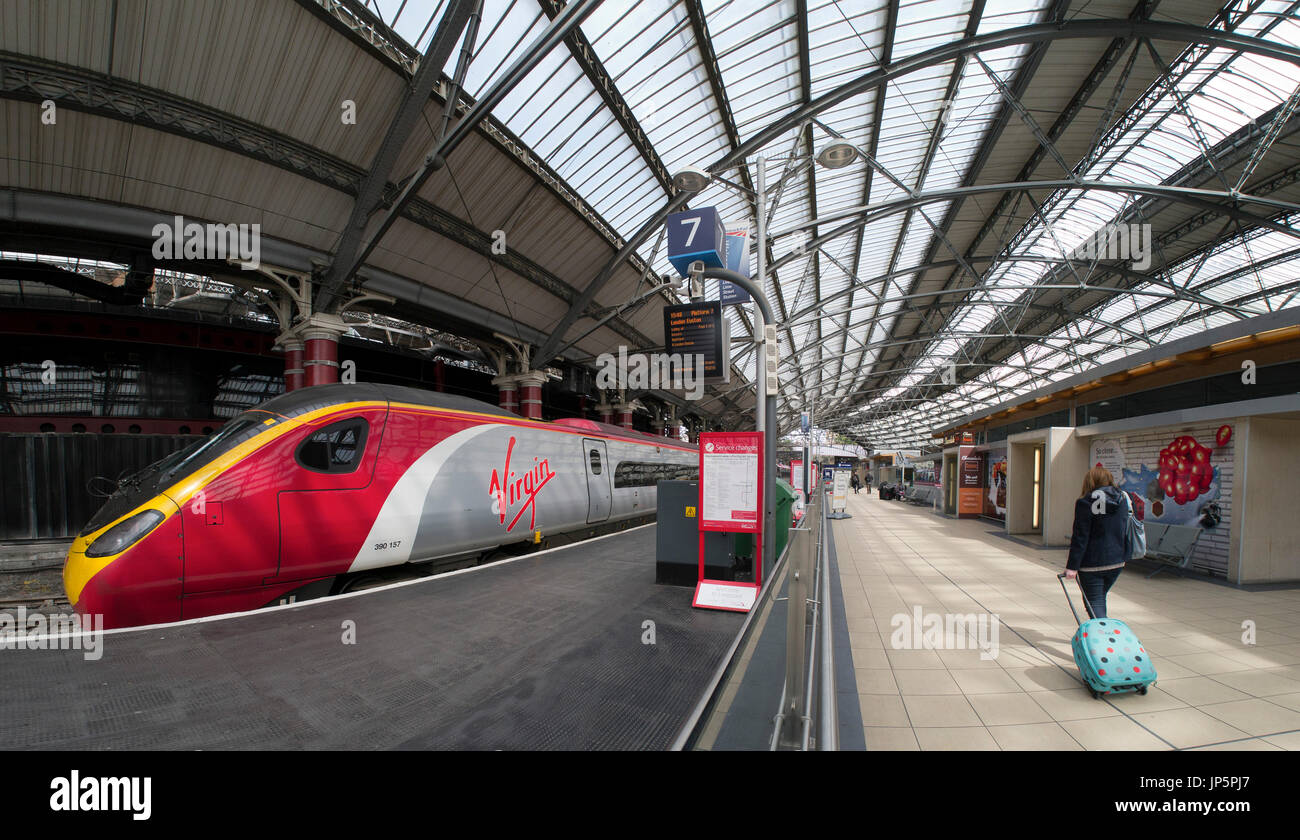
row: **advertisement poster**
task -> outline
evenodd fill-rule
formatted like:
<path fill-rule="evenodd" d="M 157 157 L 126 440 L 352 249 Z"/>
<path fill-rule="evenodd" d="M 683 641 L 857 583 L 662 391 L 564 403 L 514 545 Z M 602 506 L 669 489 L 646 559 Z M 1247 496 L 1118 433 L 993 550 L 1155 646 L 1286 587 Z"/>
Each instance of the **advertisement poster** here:
<path fill-rule="evenodd" d="M 1197 436 L 1186 434 L 1172 436 L 1159 451 L 1155 464 L 1140 463 L 1130 467 L 1125 466 L 1114 475 L 1122 490 L 1135 493 L 1144 500 L 1143 521 L 1175 525 L 1203 526 L 1202 518 L 1226 503 L 1222 490 L 1219 463 L 1231 462 L 1231 427 L 1224 425 L 1214 435 Z"/>
<path fill-rule="evenodd" d="M 760 524 L 759 502 L 761 436 L 758 432 L 745 433 L 707 433 L 701 436 L 700 465 L 700 529 L 736 532 L 757 532 Z"/>
<path fill-rule="evenodd" d="M 958 481 L 958 516 L 978 516 L 983 512 L 984 468 L 984 459 L 981 454 L 962 450 L 959 454 Z"/>
<path fill-rule="evenodd" d="M 1006 512 L 1007 478 L 1007 458 L 1005 450 L 998 450 L 987 453 L 986 487 L 987 491 L 984 495 L 983 514 L 987 517 L 1004 521 Z"/>
<path fill-rule="evenodd" d="M 1115 479 L 1119 481 L 1125 465 L 1125 460 L 1123 451 L 1120 441 L 1112 439 L 1094 440 L 1090 447 L 1090 453 L 1089 466 L 1099 465 L 1109 471 Z"/>
<path fill-rule="evenodd" d="M 803 494 L 803 463 L 801 459 L 792 459 L 790 463 L 791 474 L 791 478 L 790 482 L 793 488 L 801 494 Z"/>

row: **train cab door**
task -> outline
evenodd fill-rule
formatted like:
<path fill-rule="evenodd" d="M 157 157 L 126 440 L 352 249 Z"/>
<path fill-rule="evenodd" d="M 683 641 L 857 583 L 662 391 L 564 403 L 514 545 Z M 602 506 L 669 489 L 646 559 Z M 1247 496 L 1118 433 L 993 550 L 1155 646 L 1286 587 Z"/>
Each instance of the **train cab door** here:
<path fill-rule="evenodd" d="M 608 459 L 606 442 L 602 440 L 583 438 L 583 447 L 586 476 L 589 500 L 587 523 L 597 523 L 605 521 L 609 518 L 612 507 L 612 466 Z"/>
<path fill-rule="evenodd" d="M 279 564 L 277 574 L 264 580 L 265 584 L 333 575 L 346 571 L 368 533 L 384 495 L 369 491 L 387 418 L 386 408 L 372 408 L 342 419 L 323 420 L 293 437 L 293 449 L 283 452 L 287 467 L 293 470 L 291 488 L 278 492 L 278 509 L 280 524 Z"/>

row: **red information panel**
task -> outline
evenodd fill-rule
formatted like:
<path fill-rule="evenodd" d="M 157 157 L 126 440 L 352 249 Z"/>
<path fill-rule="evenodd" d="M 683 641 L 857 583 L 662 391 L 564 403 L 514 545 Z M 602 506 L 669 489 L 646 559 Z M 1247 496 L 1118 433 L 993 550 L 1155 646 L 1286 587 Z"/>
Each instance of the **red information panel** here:
<path fill-rule="evenodd" d="M 733 432 L 729 433 L 705 433 L 700 435 L 699 558 L 699 575 L 693 603 L 694 607 L 746 612 L 752 608 L 762 581 L 763 510 L 762 467 L 763 434 L 759 432 Z M 754 583 L 709 580 L 705 578 L 704 531 L 716 531 L 754 534 Z"/>
<path fill-rule="evenodd" d="M 762 503 L 761 461 L 762 433 L 754 432 L 701 433 L 700 452 L 700 530 L 755 533 L 760 530 Z"/>

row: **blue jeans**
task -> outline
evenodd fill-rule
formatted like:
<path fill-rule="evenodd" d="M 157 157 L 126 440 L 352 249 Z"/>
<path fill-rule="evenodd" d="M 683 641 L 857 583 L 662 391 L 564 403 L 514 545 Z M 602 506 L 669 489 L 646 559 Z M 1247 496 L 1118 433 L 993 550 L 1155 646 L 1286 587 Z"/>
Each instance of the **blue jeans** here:
<path fill-rule="evenodd" d="M 1123 569 L 1119 568 L 1104 571 L 1092 572 L 1082 570 L 1077 574 L 1086 600 L 1085 607 L 1092 618 L 1107 618 L 1106 595 L 1118 578 Z"/>

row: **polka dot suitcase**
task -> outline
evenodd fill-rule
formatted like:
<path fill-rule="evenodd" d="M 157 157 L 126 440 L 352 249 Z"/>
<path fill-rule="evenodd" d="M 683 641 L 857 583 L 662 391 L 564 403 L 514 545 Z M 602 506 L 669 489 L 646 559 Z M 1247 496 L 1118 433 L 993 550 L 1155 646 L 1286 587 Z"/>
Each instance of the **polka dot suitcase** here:
<path fill-rule="evenodd" d="M 1083 680 L 1095 697 L 1135 692 L 1146 695 L 1148 687 L 1156 682 L 1157 674 L 1150 656 L 1134 632 L 1122 620 L 1106 617 L 1081 622 L 1072 639 L 1071 644 L 1074 659 Z M 1058 576 L 1077 622 L 1079 618 L 1071 599 L 1063 574 Z"/>

